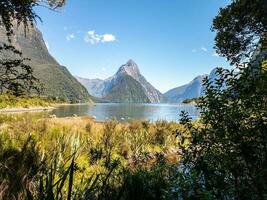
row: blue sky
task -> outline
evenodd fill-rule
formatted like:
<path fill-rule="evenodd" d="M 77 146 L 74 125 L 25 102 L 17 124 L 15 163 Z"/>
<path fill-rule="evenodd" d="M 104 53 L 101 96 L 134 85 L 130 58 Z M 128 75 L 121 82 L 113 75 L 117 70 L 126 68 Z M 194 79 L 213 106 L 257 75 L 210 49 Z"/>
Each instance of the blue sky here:
<path fill-rule="evenodd" d="M 122 64 L 131 58 L 138 64 L 141 72 L 149 82 L 162 92 L 189 82 L 197 75 L 209 73 L 214 67 L 230 67 L 226 60 L 215 55 L 213 50 L 215 33 L 210 30 L 213 17 L 217 15 L 219 8 L 229 4 L 231 0 L 67 0 L 66 6 L 55 12 L 40 7 L 36 9 L 43 22 L 37 24 L 41 30 L 50 52 L 60 64 L 66 66 L 72 74 L 88 78 L 106 78 L 114 74 Z"/>

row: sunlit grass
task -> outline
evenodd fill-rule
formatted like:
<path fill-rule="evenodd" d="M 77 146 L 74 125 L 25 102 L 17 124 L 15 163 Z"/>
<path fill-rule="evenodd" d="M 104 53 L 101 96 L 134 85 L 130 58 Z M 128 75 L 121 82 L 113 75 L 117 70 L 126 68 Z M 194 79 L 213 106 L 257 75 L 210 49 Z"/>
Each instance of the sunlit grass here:
<path fill-rule="evenodd" d="M 68 191 L 71 183 L 71 195 L 80 195 L 91 188 L 94 195 L 103 195 L 107 189 L 106 187 L 117 189 L 123 184 L 125 170 L 129 171 L 134 171 L 139 168 L 146 169 L 150 169 L 158 160 L 161 156 L 165 158 L 168 163 L 177 163 L 178 159 L 177 148 L 178 140 L 175 135 L 175 131 L 181 128 L 179 124 L 172 122 L 160 121 L 153 123 L 145 121 L 136 121 L 129 123 L 121 123 L 112 120 L 100 123 L 94 121 L 89 117 L 57 118 L 42 118 L 46 115 L 36 114 L 19 115 L 7 118 L 3 117 L 0 127 L 0 148 L 1 152 L 5 152 L 11 149 L 21 152 L 25 149 L 25 143 L 30 140 L 34 143 L 33 148 L 38 159 L 36 165 L 42 167 L 38 168 L 34 178 L 28 181 L 35 186 L 41 182 L 44 188 L 51 187 L 50 195 L 63 195 L 63 198 L 67 198 Z M 38 195 L 42 194 L 37 187 L 33 194 Z M 48 177 L 51 182 L 46 182 Z M 6 161 L 1 160 L 1 164 Z M 0 185 L 5 183 L 0 181 Z"/>
<path fill-rule="evenodd" d="M 9 108 L 23 108 L 42 107 L 49 107 L 52 103 L 52 101 L 47 99 L 43 99 L 38 97 L 18 97 L 8 94 L 1 94 L 0 97 L 0 109 Z"/>

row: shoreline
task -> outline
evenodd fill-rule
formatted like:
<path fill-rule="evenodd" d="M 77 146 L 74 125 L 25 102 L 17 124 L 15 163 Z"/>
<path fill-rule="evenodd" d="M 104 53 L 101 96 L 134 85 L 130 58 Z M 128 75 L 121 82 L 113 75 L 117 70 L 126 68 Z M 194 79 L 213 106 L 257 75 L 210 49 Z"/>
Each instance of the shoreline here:
<path fill-rule="evenodd" d="M 56 109 L 57 107 L 64 106 L 78 105 L 91 104 L 89 103 L 74 103 L 76 104 L 66 103 L 59 104 L 55 103 L 57 104 L 51 104 L 51 106 L 45 107 L 36 107 L 22 108 L 24 107 L 18 108 L 20 107 L 16 108 L 6 108 L 0 109 L 0 113 L 12 113 L 29 112 L 33 112 L 50 111 Z"/>
<path fill-rule="evenodd" d="M 8 108 L 0 109 L 0 113 L 13 113 L 28 112 L 33 112 L 46 111 L 50 111 L 56 108 L 54 107 L 34 107 L 30 108 Z"/>

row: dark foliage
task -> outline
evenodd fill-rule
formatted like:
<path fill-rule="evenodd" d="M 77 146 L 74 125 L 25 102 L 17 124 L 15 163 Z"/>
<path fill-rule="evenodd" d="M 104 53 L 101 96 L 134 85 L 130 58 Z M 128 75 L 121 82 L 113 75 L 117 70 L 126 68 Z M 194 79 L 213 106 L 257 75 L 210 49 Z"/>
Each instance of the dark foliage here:
<path fill-rule="evenodd" d="M 182 141 L 189 139 L 191 143 L 188 148 L 183 148 L 183 160 L 182 164 L 184 172 L 182 176 L 185 181 L 181 181 L 183 187 L 185 182 L 191 183 L 185 191 L 187 197 L 193 198 L 207 196 L 211 199 L 265 199 L 267 194 L 267 114 L 267 72 L 261 63 L 257 65 L 250 66 L 237 72 L 230 70 L 217 69 L 218 78 L 213 84 L 210 80 L 206 79 L 204 83 L 206 87 L 206 96 L 201 98 L 198 104 L 201 114 L 202 127 L 195 127 L 191 122 L 187 115 L 183 112 L 181 122 L 192 135 L 186 138 L 182 132 L 180 136 Z"/>
<path fill-rule="evenodd" d="M 199 99 L 198 106 L 201 113 L 201 125 L 197 126 L 193 124 L 186 113 L 182 113 L 181 123 L 185 126 L 184 132 L 179 132 L 177 136 L 180 138 L 183 158 L 180 168 L 181 172 L 177 181 L 178 196 L 185 199 L 267 199 L 267 98 L 267 89 L 266 51 L 267 47 L 266 43 L 267 21 L 267 0 L 236 0 L 225 8 L 221 9 L 219 15 L 214 19 L 213 28 L 217 33 L 215 41 L 217 52 L 228 59 L 232 64 L 243 63 L 245 67 L 234 70 L 225 70 L 221 68 L 217 69 L 218 78 L 213 82 L 206 78 L 203 83 L 206 88 L 206 95 Z M 189 146 L 185 147 L 182 142 L 190 140 Z"/>
<path fill-rule="evenodd" d="M 167 199 L 171 199 L 170 191 L 171 187 L 170 177 L 172 176 L 172 169 L 164 160 L 161 156 L 157 161 L 152 167 L 148 169 L 141 166 L 135 170 L 131 171 L 131 170 L 124 172 L 124 182 L 121 189 L 121 194 L 120 199 L 134 200 L 138 199 L 139 200 L 148 200 Z"/>
<path fill-rule="evenodd" d="M 9 35 L 10 37 L 13 33 L 14 20 L 16 20 L 18 27 L 21 23 L 22 24 L 24 25 L 26 31 L 29 24 L 33 25 L 33 23 L 37 21 L 35 20 L 37 19 L 41 20 L 39 16 L 36 13 L 34 9 L 35 6 L 46 6 L 50 8 L 55 9 L 64 5 L 65 1 L 66 0 L 1 0 L 0 3 L 0 25 L 2 25 L 6 28 L 8 37 Z"/>
<path fill-rule="evenodd" d="M 33 195 L 32 191 L 34 186 L 33 181 L 35 177 L 40 171 L 40 166 L 42 166 L 36 146 L 35 142 L 30 138 L 26 141 L 21 150 L 11 147 L 4 149 L 0 148 L 0 190 L 1 192 L 0 199 L 29 199 L 29 200 L 33 199 Z"/>
<path fill-rule="evenodd" d="M 8 38 L 10 44 L 2 44 L 0 47 L 1 58 L 0 63 L 0 92 L 10 92 L 17 96 L 27 93 L 34 90 L 39 94 L 41 89 L 38 79 L 33 75 L 33 69 L 26 63 L 29 59 L 22 57 L 22 53 L 15 48 L 16 47 L 11 46 L 11 38 L 10 36 L 14 34 L 13 29 L 15 25 L 20 26 L 20 23 L 24 25 L 25 35 L 29 25 L 33 25 L 36 20 L 37 19 L 41 20 L 39 16 L 35 13 L 34 6 L 46 6 L 54 9 L 59 7 L 63 5 L 65 1 L 63 0 L 0 0 L 0 25 L 6 29 L 6 34 Z M 11 58 L 5 58 L 6 52 L 11 53 Z"/>
<path fill-rule="evenodd" d="M 34 91 L 38 94 L 40 93 L 42 88 L 41 87 L 37 78 L 33 75 L 33 71 L 31 67 L 26 63 L 30 61 L 30 60 L 22 57 L 22 53 L 14 48 L 14 47 L 9 45 L 3 44 L 0 48 L 0 52 L 2 55 L 0 59 L 0 93 L 8 92 L 13 94 L 14 95 L 19 96 L 24 94 L 28 94 L 30 91 Z M 5 54 L 11 54 L 11 56 L 5 56 Z"/>
<path fill-rule="evenodd" d="M 221 8 L 218 16 L 214 18 L 213 25 L 212 29 L 217 32 L 215 40 L 216 46 L 216 50 L 218 54 L 227 58 L 233 65 L 241 62 L 239 61 L 248 61 L 254 51 L 260 42 L 262 50 L 267 48 L 267 0 L 234 0 L 230 5 L 225 8 Z"/>

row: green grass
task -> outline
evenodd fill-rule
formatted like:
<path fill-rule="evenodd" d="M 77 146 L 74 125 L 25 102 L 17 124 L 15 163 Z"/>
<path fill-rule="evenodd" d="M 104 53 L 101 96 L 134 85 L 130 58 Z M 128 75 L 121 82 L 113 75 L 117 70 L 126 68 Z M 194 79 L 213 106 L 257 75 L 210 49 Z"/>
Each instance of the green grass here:
<path fill-rule="evenodd" d="M 107 121 L 103 123 L 93 122 L 89 117 L 54 119 L 45 119 L 39 114 L 13 116 L 0 122 L 0 199 L 7 199 L 11 196 L 20 199 L 128 199 L 143 185 L 144 187 L 140 195 L 145 195 L 147 199 L 158 199 L 152 195 L 163 195 L 168 188 L 170 183 L 164 178 L 171 165 L 177 163 L 179 159 L 176 149 L 178 142 L 174 134 L 177 129 L 181 129 L 180 125 L 172 122 L 160 121 L 153 123 L 142 121 L 127 123 L 120 123 L 116 121 Z M 147 178 L 152 179 L 147 182 Z"/>
<path fill-rule="evenodd" d="M 28 97 L 26 96 L 18 97 L 8 94 L 1 94 L 0 97 L 0 109 L 17 108 L 25 108 L 44 107 L 48 107 L 52 105 L 53 103 L 57 103 L 57 102 L 52 100 L 52 99 L 37 97 Z"/>

